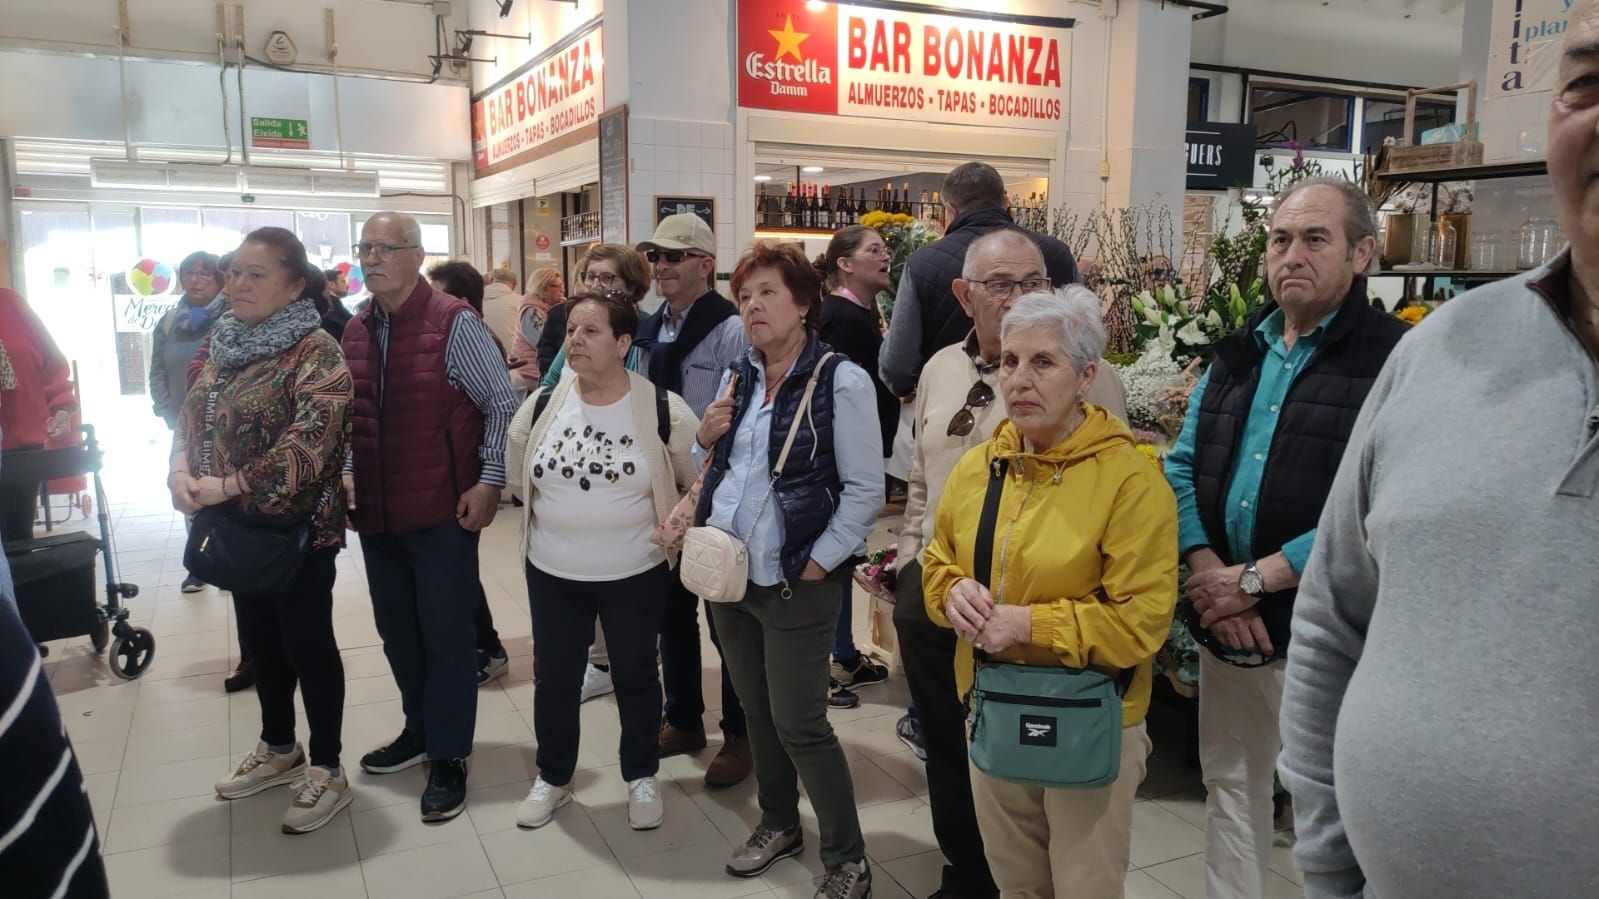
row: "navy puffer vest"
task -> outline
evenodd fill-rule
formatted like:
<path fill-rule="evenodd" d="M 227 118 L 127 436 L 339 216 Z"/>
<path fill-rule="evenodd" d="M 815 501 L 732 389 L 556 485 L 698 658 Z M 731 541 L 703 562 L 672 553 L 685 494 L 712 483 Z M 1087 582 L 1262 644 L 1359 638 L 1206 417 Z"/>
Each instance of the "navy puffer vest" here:
<path fill-rule="evenodd" d="M 1274 302 L 1262 308 L 1241 328 L 1218 343 L 1200 405 L 1193 470 L 1200 517 L 1211 549 L 1229 565 L 1248 562 L 1279 552 L 1284 544 L 1316 527 L 1359 411 L 1392 349 L 1410 328 L 1403 322 L 1369 306 L 1364 278 L 1359 276 L 1309 362 L 1295 376 L 1277 418 L 1257 500 L 1253 547 L 1241 547 L 1236 555 L 1228 545 L 1224 507 L 1234 470 L 1236 454 L 1259 382 L 1264 353 L 1255 337 L 1255 328 L 1278 308 Z M 1296 588 L 1268 595 L 1258 604 L 1273 644 L 1281 653 L 1287 645 Z"/>
<path fill-rule="evenodd" d="M 782 525 L 781 569 L 786 579 L 797 579 L 809 561 L 811 548 L 826 528 L 838 506 L 842 486 L 836 465 L 833 438 L 833 384 L 838 365 L 846 360 L 836 353 L 822 369 L 806 418 L 802 420 L 784 470 L 772 494 Z M 768 467 L 774 469 L 812 373 L 827 348 L 813 331 L 791 374 L 778 390 L 773 402 Z M 696 525 L 707 522 L 717 487 L 729 468 L 733 433 L 755 400 L 756 376 L 754 365 L 746 354 L 731 365 L 739 380 L 730 432 L 716 446 L 704 482 L 696 514 Z"/>

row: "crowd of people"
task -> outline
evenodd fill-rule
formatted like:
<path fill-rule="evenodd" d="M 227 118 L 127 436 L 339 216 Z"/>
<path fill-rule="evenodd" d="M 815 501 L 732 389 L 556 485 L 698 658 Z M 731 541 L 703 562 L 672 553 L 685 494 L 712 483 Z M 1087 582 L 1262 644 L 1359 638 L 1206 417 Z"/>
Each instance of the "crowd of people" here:
<path fill-rule="evenodd" d="M 1216 346 L 1162 470 L 1135 448 L 1096 295 L 1079 285 L 1068 248 L 1009 220 L 1001 176 L 980 161 L 957 166 L 943 182 L 948 230 L 907 260 L 886 337 L 872 298 L 889 285 L 888 253 L 875 231 L 847 226 L 814 261 L 793 244 L 755 243 L 737 258 L 729 298 L 715 290 L 715 235 L 696 215 L 671 215 L 639 246 L 595 245 L 577 268 L 570 296 L 558 273 L 542 269 L 518 297 L 515 277 L 448 262 L 423 273 L 420 227 L 404 214 L 373 215 L 356 247 L 371 300 L 345 318 L 335 274 L 315 271 L 291 232 L 261 228 L 224 261 L 197 253 L 182 265 L 184 300 L 158 327 L 151 397 L 175 432 L 169 485 L 178 510 L 230 509 L 244 528 L 292 519 L 310 533 L 287 586 L 233 591 L 263 720 L 258 746 L 215 786 L 229 800 L 292 784 L 284 832 L 313 832 L 353 801 L 340 747 L 344 678 L 331 620 L 334 561 L 349 528 L 359 535 L 377 627 L 403 700 L 398 736 L 359 759 L 372 775 L 428 764 L 421 818 L 448 821 L 465 808 L 478 686 L 505 665 L 478 577 L 480 533 L 514 497 L 532 622 L 538 778 L 515 814 L 520 827 L 545 827 L 572 799 L 582 701 L 615 691 L 631 827 L 662 827 L 661 758 L 706 747 L 699 613 L 705 565 L 732 565 L 737 589 L 706 591 L 706 628 L 720 657 L 722 745 L 704 778 L 714 788 L 755 776 L 761 820 L 725 864 L 728 876 L 754 878 L 802 850 L 800 784 L 816 813 L 824 899 L 869 897 L 873 878 L 846 758 L 827 716 L 838 694 L 888 677 L 850 636 L 850 578 L 885 505 L 884 459 L 903 403 L 913 404 L 915 443 L 898 554 L 897 645 L 912 701 L 896 730 L 925 762 L 935 835 L 946 862 L 936 897 L 1122 896 L 1136 791 L 1147 767 L 1153 660 L 1179 611 L 1201 647 L 1199 753 L 1206 790 L 1206 896 L 1257 899 L 1270 893 L 1274 774 L 1291 790 L 1307 896 L 1578 896 L 1599 882 L 1599 783 L 1592 772 L 1592 694 L 1599 522 L 1599 187 L 1590 170 L 1599 132 L 1599 3 L 1568 34 L 1550 129 L 1549 166 L 1570 248 L 1547 267 L 1455 299 L 1413 332 L 1367 299 L 1377 228 L 1366 194 L 1342 178 L 1308 178 L 1272 204 L 1264 266 L 1271 301 Z M 296 741 L 295 687 L 308 717 L 308 750 Z M 639 305 L 652 285 L 663 304 L 647 315 Z M 30 414 L 67 409 L 55 394 Z"/>

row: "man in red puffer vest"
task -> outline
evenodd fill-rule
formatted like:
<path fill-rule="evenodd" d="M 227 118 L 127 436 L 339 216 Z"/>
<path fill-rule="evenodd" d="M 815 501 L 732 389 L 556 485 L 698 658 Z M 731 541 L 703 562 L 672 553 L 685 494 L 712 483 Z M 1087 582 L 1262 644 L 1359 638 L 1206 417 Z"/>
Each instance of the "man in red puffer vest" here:
<path fill-rule="evenodd" d="M 475 606 L 469 585 L 476 581 L 478 533 L 492 522 L 505 479 L 505 431 L 518 406 L 502 358 L 486 326 L 464 302 L 435 290 L 419 276 L 424 254 L 419 224 L 409 216 L 380 212 L 366 222 L 357 251 L 373 301 L 348 323 L 341 342 L 354 380 L 352 451 L 346 480 L 353 504 L 349 519 L 360 536 L 377 627 L 401 694 L 406 725 L 394 742 L 366 754 L 360 764 L 369 773 L 394 773 L 429 760 L 429 777 L 420 802 L 423 821 L 442 821 L 465 809 L 466 759 L 472 749 L 477 689 Z"/>

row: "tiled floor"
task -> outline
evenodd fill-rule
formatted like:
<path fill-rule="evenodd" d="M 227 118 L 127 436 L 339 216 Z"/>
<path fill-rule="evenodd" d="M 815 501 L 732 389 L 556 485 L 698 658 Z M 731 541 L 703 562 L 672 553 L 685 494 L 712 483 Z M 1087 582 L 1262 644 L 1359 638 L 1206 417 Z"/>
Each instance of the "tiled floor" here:
<path fill-rule="evenodd" d="M 810 897 L 819 868 L 814 849 L 757 880 L 734 880 L 721 873 L 727 855 L 757 821 L 753 782 L 715 793 L 704 789 L 702 774 L 717 747 L 662 763 L 667 826 L 652 832 L 630 831 L 615 753 L 620 728 L 610 696 L 584 705 L 576 802 L 537 832 L 516 829 L 513 810 L 534 777 L 529 619 L 514 545 L 516 518 L 503 513 L 485 536 L 483 578 L 498 626 L 512 657 L 509 675 L 481 691 L 468 813 L 444 825 L 423 825 L 417 815 L 421 769 L 379 778 L 358 771 L 358 755 L 395 735 L 401 724 L 397 693 L 374 628 L 358 551 L 341 554 L 334 615 L 348 680 L 343 743 L 357 798 L 350 809 L 316 834 L 289 838 L 278 830 L 288 791 L 276 790 L 230 804 L 214 797 L 211 784 L 257 739 L 259 720 L 254 692 L 226 696 L 220 683 L 236 656 L 230 600 L 213 589 L 190 597 L 179 593 L 184 524 L 147 490 L 114 508 L 121 579 L 141 585 L 142 595 L 130 603 L 133 621 L 155 632 L 157 661 L 140 681 L 117 681 L 83 639 L 53 643 L 46 665 L 85 773 L 115 897 L 122 899 L 169 896 L 418 899 L 433 897 L 724 899 L 744 895 Z M 921 765 L 892 734 L 906 697 L 902 679 L 863 692 L 863 706 L 833 716 L 849 757 L 879 897 L 925 896 L 937 888 L 940 868 Z M 1181 737 L 1168 710 L 1151 720 L 1157 748 L 1136 809 L 1128 896 L 1136 899 L 1203 896 L 1203 797 L 1196 773 L 1182 764 Z M 1272 897 L 1300 896 L 1287 850 L 1277 850 Z M 720 698 L 713 670 L 706 668 L 707 700 Z M 867 634 L 865 604 L 857 603 L 857 635 Z M 818 843 L 807 804 L 808 843 Z"/>

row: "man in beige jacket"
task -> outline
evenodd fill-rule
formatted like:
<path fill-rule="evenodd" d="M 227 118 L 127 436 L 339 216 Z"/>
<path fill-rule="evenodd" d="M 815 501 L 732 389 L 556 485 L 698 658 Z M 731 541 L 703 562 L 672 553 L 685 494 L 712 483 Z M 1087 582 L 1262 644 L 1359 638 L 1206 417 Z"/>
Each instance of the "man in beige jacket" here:
<path fill-rule="evenodd" d="M 897 734 L 925 760 L 935 834 L 945 857 L 941 891 L 964 897 L 993 897 L 999 895 L 986 861 L 973 803 L 966 753 L 965 714 L 954 680 L 955 635 L 929 621 L 922 600 L 921 551 L 930 534 L 943 487 L 963 453 L 987 440 L 1006 414 L 998 383 L 1001 319 L 1024 294 L 1052 289 L 1043 256 L 1026 232 L 1008 227 L 979 236 L 968 249 L 960 279 L 953 281 L 953 292 L 975 327 L 965 340 L 934 353 L 921 372 L 916 391 L 914 424 L 916 440 L 903 525 L 899 533 L 897 595 L 894 621 L 913 706 L 897 725 Z M 1112 365 L 1102 364 L 1086 399 L 1125 421 L 1125 390 Z M 1066 290 L 1087 290 L 1078 284 Z"/>

